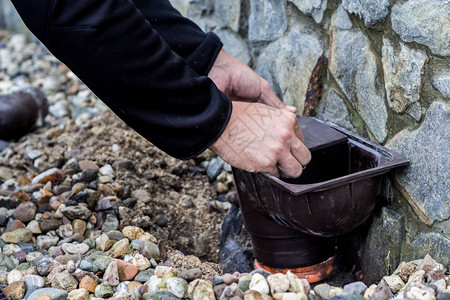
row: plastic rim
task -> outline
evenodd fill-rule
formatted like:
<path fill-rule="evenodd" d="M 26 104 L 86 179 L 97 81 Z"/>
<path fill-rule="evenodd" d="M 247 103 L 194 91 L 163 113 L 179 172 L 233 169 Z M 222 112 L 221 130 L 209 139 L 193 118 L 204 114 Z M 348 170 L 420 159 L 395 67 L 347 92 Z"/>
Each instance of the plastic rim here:
<path fill-rule="evenodd" d="M 333 270 L 333 264 L 335 260 L 336 254 L 325 261 L 315 265 L 304 267 L 288 269 L 290 268 L 276 268 L 267 266 L 262 264 L 255 259 L 254 266 L 255 269 L 262 269 L 272 274 L 281 273 L 285 274 L 289 271 L 296 275 L 300 278 L 304 278 L 310 283 L 315 283 L 324 280 L 329 277 L 329 276 Z"/>

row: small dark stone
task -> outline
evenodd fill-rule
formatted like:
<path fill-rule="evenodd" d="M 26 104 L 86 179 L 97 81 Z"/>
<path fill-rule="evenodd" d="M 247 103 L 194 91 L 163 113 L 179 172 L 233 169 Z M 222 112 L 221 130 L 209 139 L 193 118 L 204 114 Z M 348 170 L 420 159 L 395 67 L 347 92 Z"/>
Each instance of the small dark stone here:
<path fill-rule="evenodd" d="M 328 300 L 364 300 L 364 297 L 362 295 L 352 294 L 345 294 L 341 295 L 338 295 L 331 298 Z"/>
<path fill-rule="evenodd" d="M 46 276 L 51 272 L 53 268 L 54 261 L 52 258 L 46 257 L 41 258 L 43 259 L 39 259 L 37 263 L 34 262 L 37 260 L 33 261 L 33 264 L 37 267 L 38 273 L 42 276 Z"/>
<path fill-rule="evenodd" d="M 22 250 L 23 251 L 27 253 L 34 252 L 34 248 L 33 244 L 30 243 L 20 242 L 19 241 L 18 245 Z"/>
<path fill-rule="evenodd" d="M 97 179 L 98 171 L 99 170 L 93 169 L 84 169 L 82 172 L 80 178 L 79 176 L 79 181 L 82 182 L 90 182 Z"/>
<path fill-rule="evenodd" d="M 65 207 L 72 206 L 77 206 L 78 204 L 78 202 L 74 200 L 68 199 L 70 200 L 67 200 L 63 203 L 67 206 Z"/>
<path fill-rule="evenodd" d="M 62 193 L 67 192 L 71 190 L 71 187 L 66 185 L 58 185 L 54 187 L 53 190 L 54 191 L 56 195 L 61 195 Z"/>
<path fill-rule="evenodd" d="M 89 183 L 87 186 L 89 189 L 96 190 L 98 189 L 98 181 L 96 180 L 94 180 L 90 182 Z"/>
<path fill-rule="evenodd" d="M 95 211 L 99 211 L 108 210 L 112 208 L 113 207 L 111 202 L 110 199 L 106 198 L 104 199 L 100 199 L 102 200 L 98 201 L 95 207 Z"/>
<path fill-rule="evenodd" d="M 3 226 L 5 224 L 6 220 L 6 215 L 2 214 L 0 214 L 0 226 Z"/>
<path fill-rule="evenodd" d="M 124 188 L 122 195 L 122 199 L 126 199 L 130 197 L 131 189 L 132 188 L 131 185 L 126 185 Z"/>
<path fill-rule="evenodd" d="M 119 160 L 121 161 L 116 161 L 113 165 L 115 170 L 134 170 L 135 168 L 134 163 L 130 160 Z"/>
<path fill-rule="evenodd" d="M 83 191 L 82 191 L 78 193 L 69 198 L 71 200 L 73 200 L 77 202 L 78 203 L 86 203 L 89 197 L 89 194 L 87 192 Z"/>
<path fill-rule="evenodd" d="M 226 200 L 226 195 L 225 194 L 222 194 L 218 195 L 218 201 L 223 202 L 227 201 Z"/>
<path fill-rule="evenodd" d="M 238 196 L 236 191 L 231 191 L 226 194 L 226 201 L 227 201 L 236 206 L 239 207 Z"/>
<path fill-rule="evenodd" d="M 50 205 L 48 204 L 50 203 L 47 203 L 43 204 L 39 204 L 38 207 L 38 212 L 40 213 L 44 213 L 46 211 L 51 211 L 52 209 Z"/>
<path fill-rule="evenodd" d="M 167 225 L 168 221 L 167 217 L 165 215 L 161 214 L 162 215 L 158 215 L 156 219 L 156 223 L 159 227 L 163 227 Z"/>
<path fill-rule="evenodd" d="M 173 179 L 169 179 L 168 181 L 169 185 L 173 190 L 178 191 L 181 189 L 180 183 L 177 180 Z"/>
<path fill-rule="evenodd" d="M 134 207 L 137 201 L 137 199 L 135 198 L 128 198 L 124 200 L 123 199 L 123 203 L 126 207 L 130 208 Z"/>
<path fill-rule="evenodd" d="M 62 220 L 58 219 L 45 219 L 40 222 L 40 227 L 42 232 L 45 233 L 52 230 L 56 230 L 60 226 L 62 225 Z"/>
<path fill-rule="evenodd" d="M 11 198 L 5 197 L 0 196 L 0 207 L 4 207 L 8 209 L 15 209 L 20 203 L 16 200 Z"/>

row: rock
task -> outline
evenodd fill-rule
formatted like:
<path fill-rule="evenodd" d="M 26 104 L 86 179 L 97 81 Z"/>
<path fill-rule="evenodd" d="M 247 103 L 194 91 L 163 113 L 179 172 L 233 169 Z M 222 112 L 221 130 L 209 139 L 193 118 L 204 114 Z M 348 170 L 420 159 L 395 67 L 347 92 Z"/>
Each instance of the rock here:
<path fill-rule="evenodd" d="M 93 254 L 91 255 L 85 259 L 85 261 L 91 264 L 95 267 L 99 269 L 97 270 L 105 271 L 108 266 L 114 259 L 110 257 L 103 254 Z M 80 264 L 80 268 L 82 269 L 81 266 Z M 90 271 L 93 272 L 97 272 L 95 271 Z M 89 271 L 91 270 L 86 270 Z"/>
<path fill-rule="evenodd" d="M 34 219 L 37 211 L 37 208 L 35 204 L 31 202 L 23 202 L 16 208 L 13 214 L 14 218 L 21 221 L 25 223 L 30 221 Z"/>
<path fill-rule="evenodd" d="M 137 240 L 142 236 L 145 235 L 145 231 L 142 229 L 138 227 L 134 226 L 127 226 L 123 228 L 122 232 L 123 236 L 129 239 L 130 241 Z"/>
<path fill-rule="evenodd" d="M 438 261 L 445 265 L 450 265 L 450 259 L 447 253 L 450 253 L 450 239 L 444 235 L 434 232 L 424 233 L 426 232 L 420 232 L 416 239 L 411 242 L 411 249 L 409 253 L 407 253 L 406 257 L 411 257 L 413 254 L 415 257 L 419 256 L 423 256 L 428 253 L 432 255 Z"/>
<path fill-rule="evenodd" d="M 133 198 L 135 198 L 140 201 L 144 203 L 149 203 L 151 200 L 151 198 L 149 194 L 146 190 L 134 190 L 136 191 L 132 191 L 130 195 Z"/>
<path fill-rule="evenodd" d="M 410 286 L 406 288 L 406 290 L 402 293 L 404 298 L 408 299 L 429 300 L 435 300 L 435 294 L 433 289 L 423 284 L 419 284 L 411 286 Z"/>
<path fill-rule="evenodd" d="M 154 269 L 148 269 L 144 271 L 140 271 L 135 277 L 134 280 L 140 282 L 147 282 L 150 278 L 150 277 L 154 275 Z"/>
<path fill-rule="evenodd" d="M 89 292 L 91 293 L 95 293 L 95 289 L 98 284 L 96 281 L 89 276 L 87 275 L 85 275 L 81 280 L 79 284 L 79 287 L 85 289 Z"/>
<path fill-rule="evenodd" d="M 246 291 L 244 296 L 244 300 L 270 300 L 273 298 L 268 295 L 259 293 L 258 291 L 253 290 L 250 290 Z"/>
<path fill-rule="evenodd" d="M 437 267 L 442 270 L 443 268 L 443 266 L 441 265 L 435 260 L 427 253 L 421 263 L 417 266 L 417 270 L 423 270 L 427 273 Z"/>
<path fill-rule="evenodd" d="M 105 286 L 107 285 L 99 284 L 101 285 L 97 285 L 95 289 L 95 297 L 102 298 L 108 298 L 113 296 L 113 289 L 109 286 Z"/>
<path fill-rule="evenodd" d="M 308 299 L 306 295 L 301 293 L 296 293 L 289 292 L 285 293 L 280 293 L 273 295 L 273 299 L 278 300 L 306 300 Z"/>
<path fill-rule="evenodd" d="M 26 291 L 26 287 L 23 281 L 14 281 L 5 288 L 4 287 L 4 291 L 11 299 L 12 300 L 20 300 L 24 298 Z"/>
<path fill-rule="evenodd" d="M 412 273 L 416 271 L 417 267 L 415 264 L 402 262 L 399 266 L 393 273 L 393 275 L 397 275 L 405 282 L 407 282 L 409 277 Z"/>
<path fill-rule="evenodd" d="M 430 227 L 434 221 L 442 221 L 450 218 L 450 208 L 445 206 L 448 201 L 446 179 L 449 175 L 448 161 L 448 157 L 445 150 L 447 145 L 446 141 L 450 140 L 450 125 L 447 121 L 450 116 L 450 106 L 444 103 L 438 102 L 433 102 L 428 109 L 426 116 L 421 126 L 414 131 L 404 130 L 398 134 L 386 144 L 388 148 L 408 158 L 411 162 L 409 168 L 399 169 L 396 173 L 395 180 L 395 184 L 414 210 L 420 219 Z M 439 255 L 436 251 L 432 251 L 433 256 Z M 434 149 L 434 151 L 429 151 L 426 149 Z M 422 236 L 427 235 L 422 232 Z"/>
<path fill-rule="evenodd" d="M 167 279 L 167 287 L 168 291 L 174 295 L 179 298 L 187 298 L 188 290 L 188 282 L 185 280 L 181 278 L 172 277 Z"/>
<path fill-rule="evenodd" d="M 298 0 L 289 0 L 289 2 L 291 2 L 302 12 L 307 15 L 313 16 L 312 17 L 316 23 L 320 23 L 322 21 L 324 12 L 326 10 L 327 6 L 327 0 L 314 0 L 310 1 Z"/>
<path fill-rule="evenodd" d="M 23 274 L 23 273 L 17 270 L 11 270 L 8 274 L 7 278 L 7 282 L 9 285 L 14 282 L 23 280 L 24 275 Z"/>
<path fill-rule="evenodd" d="M 371 50 L 370 41 L 361 30 L 349 28 L 348 19 L 340 6 L 334 13 L 331 26 L 331 33 L 329 67 L 331 73 L 353 106 L 365 122 L 368 128 L 378 142 L 383 142 L 387 135 L 386 125 L 387 119 L 387 111 L 384 104 L 385 94 L 384 89 L 378 88 L 378 78 L 381 72 L 378 67 L 375 55 Z"/>
<path fill-rule="evenodd" d="M 237 33 L 230 30 L 221 28 L 214 31 L 214 33 L 218 35 L 221 40 L 223 44 L 223 49 L 228 52 L 232 56 L 237 58 L 246 64 L 250 64 L 251 60 L 250 51 L 245 41 Z M 222 5 L 223 2 L 226 6 L 231 1 L 227 2 L 223 1 L 219 1 L 216 5 Z M 234 2 L 240 2 L 235 0 L 234 0 Z M 218 16 L 217 12 L 215 16 Z"/>
<path fill-rule="evenodd" d="M 117 230 L 119 227 L 119 222 L 116 216 L 111 214 L 108 214 L 104 223 L 103 222 L 102 231 L 107 232 L 108 232 L 112 230 Z"/>
<path fill-rule="evenodd" d="M 448 292 L 440 292 L 436 294 L 436 300 L 450 300 L 450 293 Z"/>
<path fill-rule="evenodd" d="M 281 37 L 286 30 L 287 24 L 284 5 L 282 1 L 268 0 L 269 1 L 255 0 L 250 0 L 250 13 L 248 27 L 248 37 L 251 42 L 269 42 Z"/>
<path fill-rule="evenodd" d="M 89 300 L 89 293 L 86 289 L 82 288 L 78 289 L 76 289 L 69 292 L 67 300 Z"/>
<path fill-rule="evenodd" d="M 212 285 L 210 281 L 200 279 L 196 279 L 190 283 L 188 289 L 188 295 L 189 299 L 194 300 L 214 300 L 216 299 Z"/>
<path fill-rule="evenodd" d="M 448 15 L 450 15 L 450 4 L 445 1 L 434 0 L 430 1 L 426 0 L 418 0 L 413 2 L 397 3 L 391 8 L 391 20 L 393 29 L 400 37 L 404 42 L 415 42 L 429 47 L 432 52 L 437 55 L 446 56 L 450 56 L 450 26 L 448 20 Z"/>
<path fill-rule="evenodd" d="M 331 288 L 328 284 L 324 283 L 326 284 L 320 284 L 316 286 L 315 286 L 313 290 L 314 290 L 315 294 L 324 299 L 328 299 L 330 295 L 330 292 Z"/>
<path fill-rule="evenodd" d="M 188 281 L 193 281 L 193 280 L 201 278 L 202 274 L 202 272 L 201 270 L 197 268 L 192 268 L 194 269 L 190 269 L 182 271 L 178 274 L 178 277 L 182 278 Z"/>
<path fill-rule="evenodd" d="M 50 181 L 50 182 L 54 183 L 56 182 L 64 179 L 64 176 L 62 172 L 57 168 L 51 168 L 37 175 L 32 179 L 31 184 L 35 185 L 33 184 L 41 183 L 45 184 Z"/>
<path fill-rule="evenodd" d="M 286 104 L 296 106 L 299 112 L 302 112 L 304 108 L 304 101 L 306 96 L 312 73 L 320 58 L 323 53 L 323 50 L 320 38 L 314 33 L 310 32 L 306 32 L 301 28 L 296 26 L 285 36 L 266 47 L 257 60 L 256 72 L 266 79 L 275 91 L 281 91 L 277 94 Z"/>
<path fill-rule="evenodd" d="M 103 276 L 103 279 L 102 284 L 110 286 L 115 286 L 119 285 L 119 275 L 117 265 L 115 261 L 112 261 L 108 266 Z"/>
<path fill-rule="evenodd" d="M 115 243 L 110 250 L 111 256 L 114 258 L 123 258 L 123 257 L 131 252 L 129 245 L 129 240 L 126 238 L 123 239 Z"/>
<path fill-rule="evenodd" d="M 17 229 L 25 228 L 25 226 L 21 221 L 17 220 L 10 219 L 10 220 L 7 224 L 5 232 L 6 233 L 13 231 Z"/>
<path fill-rule="evenodd" d="M 239 287 L 237 283 L 232 283 L 232 284 L 225 287 L 221 295 L 220 300 L 226 300 L 234 298 L 235 299 L 242 299 L 244 296 L 243 290 L 242 292 L 239 288 Z"/>
<path fill-rule="evenodd" d="M 36 286 L 40 288 L 44 287 L 45 283 L 45 281 L 43 277 L 36 275 L 25 275 L 23 278 L 24 283 L 26 284 L 28 290 L 31 286 Z"/>
<path fill-rule="evenodd" d="M 153 275 L 146 284 L 148 287 L 148 291 L 150 292 L 154 291 L 158 291 L 159 289 L 158 287 L 162 280 L 163 279 L 156 277 L 158 276 Z"/>
<path fill-rule="evenodd" d="M 331 297 L 330 300 L 332 299 L 335 300 L 364 300 L 364 297 L 362 295 L 350 294 L 341 294 L 343 295 L 339 295 Z"/>
<path fill-rule="evenodd" d="M 43 233 L 46 233 L 50 231 L 58 229 L 62 224 L 62 221 L 59 219 L 45 219 L 47 220 L 42 220 L 40 223 L 40 228 Z"/>
<path fill-rule="evenodd" d="M 352 294 L 363 295 L 367 287 L 364 283 L 359 281 L 360 282 L 355 282 L 345 285 L 344 288 L 343 288 L 346 293 Z"/>
<path fill-rule="evenodd" d="M 251 281 L 249 285 L 249 289 L 257 291 L 263 294 L 269 294 L 269 285 L 266 279 L 263 275 L 256 273 L 254 274 L 253 275 Z"/>
<path fill-rule="evenodd" d="M 95 206 L 95 211 L 100 211 L 109 210 L 113 208 L 113 206 L 110 199 L 109 198 L 105 198 L 98 201 Z"/>
<path fill-rule="evenodd" d="M 64 239 L 64 238 L 68 238 L 73 236 L 73 228 L 71 224 L 63 224 L 65 225 L 61 225 L 56 231 L 59 236 Z"/>
<path fill-rule="evenodd" d="M 14 243 L 16 244 L 20 242 L 30 242 L 32 238 L 32 234 L 31 230 L 24 228 L 20 228 L 13 231 L 8 232 L 4 233 L 1 237 L 5 242 L 10 243 Z"/>
<path fill-rule="evenodd" d="M 79 219 L 75 219 L 72 224 L 73 230 L 74 233 L 78 233 L 82 235 L 84 235 L 86 228 L 87 225 L 85 221 Z"/>
<path fill-rule="evenodd" d="M 114 241 L 110 240 L 110 238 L 105 234 L 103 234 L 98 237 L 97 237 L 95 241 L 96 243 L 96 249 L 97 249 L 103 252 L 109 250 L 114 243 Z"/>
<path fill-rule="evenodd" d="M 404 43 L 400 43 L 400 51 L 395 51 L 391 42 L 387 37 L 383 37 L 382 59 L 387 97 L 389 105 L 395 112 L 402 113 L 414 102 L 420 100 L 420 94 L 423 81 L 422 77 L 424 64 L 427 60 L 427 56 L 425 52 L 411 48 Z"/>
<path fill-rule="evenodd" d="M 34 220 L 30 222 L 29 222 L 26 227 L 28 229 L 34 234 L 41 234 L 42 232 L 40 228 L 40 226 L 38 222 Z"/>
<path fill-rule="evenodd" d="M 59 238 L 55 236 L 51 236 L 45 235 L 46 236 L 41 235 L 37 237 L 37 239 L 36 246 L 37 250 L 45 250 L 51 247 L 51 246 L 55 246 L 58 243 L 59 239 Z"/>
<path fill-rule="evenodd" d="M 290 284 L 288 279 L 286 275 L 279 273 L 271 275 L 269 275 L 266 279 L 269 285 L 271 294 L 274 295 L 278 293 L 282 293 L 286 292 L 289 288 Z"/>
<path fill-rule="evenodd" d="M 78 283 L 74 277 L 66 270 L 60 272 L 51 280 L 49 279 L 50 283 L 53 288 L 62 289 L 70 292 L 78 287 Z"/>
<path fill-rule="evenodd" d="M 370 299 L 375 292 L 377 287 L 377 285 L 373 284 L 369 286 L 366 290 L 364 294 L 364 299 L 366 299 L 366 300 Z"/>
<path fill-rule="evenodd" d="M 131 261 L 131 263 L 135 266 L 141 271 L 145 270 L 151 267 L 150 261 L 147 258 L 140 254 L 135 254 L 135 255 Z"/>
<path fill-rule="evenodd" d="M 441 93 L 444 98 L 449 99 L 450 97 L 450 72 L 449 68 L 444 70 L 438 71 L 434 73 L 431 79 L 432 85 Z"/>
<path fill-rule="evenodd" d="M 155 300 L 178 300 L 180 299 L 176 297 L 170 293 L 165 291 L 151 291 L 153 292 L 145 293 L 143 297 L 144 300 L 148 299 Z"/>
<path fill-rule="evenodd" d="M 137 267 L 130 263 L 128 263 L 122 260 L 117 260 L 116 262 L 118 270 L 119 278 L 120 281 L 128 281 L 133 280 L 139 271 Z"/>
<path fill-rule="evenodd" d="M 98 170 L 99 170 L 99 166 L 94 162 L 89 160 L 83 160 L 78 162 L 79 168 L 83 171 L 87 169 Z"/>
<path fill-rule="evenodd" d="M 405 284 L 401 278 L 397 275 L 390 275 L 392 276 L 387 276 L 383 277 L 383 279 L 387 284 L 393 293 L 395 294 L 402 289 L 405 285 Z"/>
<path fill-rule="evenodd" d="M 384 280 L 382 280 L 378 285 L 375 290 L 375 291 L 370 298 L 369 296 L 369 300 L 387 300 L 391 294 L 389 286 L 388 286 Z"/>
<path fill-rule="evenodd" d="M 64 216 L 71 220 L 77 219 L 86 220 L 92 215 L 92 212 L 87 208 L 83 206 L 70 206 L 61 210 Z"/>
<path fill-rule="evenodd" d="M 48 295 L 48 299 L 55 300 L 66 300 L 68 296 L 68 292 L 64 290 L 60 289 L 52 288 L 43 288 L 35 291 L 31 294 L 27 300 L 37 300 L 42 296 Z"/>
<path fill-rule="evenodd" d="M 82 254 L 86 253 L 89 249 L 89 246 L 86 244 L 82 243 L 78 244 L 77 244 L 66 243 L 62 244 L 62 249 L 65 253 L 72 254 Z"/>
<path fill-rule="evenodd" d="M 249 288 L 249 286 L 251 281 L 252 275 L 250 274 L 246 274 L 244 275 L 239 277 L 238 285 L 240 289 L 244 292 L 246 292 Z"/>
<path fill-rule="evenodd" d="M 224 290 L 224 289 L 228 286 L 224 283 L 216 285 L 213 288 L 215 295 L 216 299 L 220 299 L 221 295 L 222 295 Z"/>
<path fill-rule="evenodd" d="M 387 18 L 389 14 L 389 8 L 393 1 L 391 0 L 383 0 L 379 1 L 373 0 L 344 0 L 341 5 L 350 13 L 352 13 L 363 19 L 365 26 L 370 27 L 375 27 L 380 24 L 384 22 Z"/>
<path fill-rule="evenodd" d="M 347 109 L 343 99 L 334 89 L 331 89 L 326 92 L 325 96 L 321 99 L 317 108 L 317 118 L 322 120 L 331 122 L 344 128 L 354 132 L 356 131 L 351 121 L 351 116 L 349 110 Z"/>
<path fill-rule="evenodd" d="M 156 261 L 160 260 L 160 252 L 159 248 L 156 244 L 149 241 L 145 241 L 147 242 L 143 242 L 143 245 L 141 249 L 141 254 L 145 256 L 146 258 L 151 259 L 155 259 Z"/>
<path fill-rule="evenodd" d="M 216 22 L 219 27 L 230 27 L 233 31 L 238 32 L 239 30 L 239 26 L 241 7 L 241 1 L 237 0 L 232 0 L 230 1 L 219 1 L 215 3 L 215 7 L 214 11 L 215 11 Z M 229 52 L 231 55 L 235 56 Z"/>
<path fill-rule="evenodd" d="M 286 278 L 287 278 L 289 284 L 288 286 L 288 290 L 289 292 L 298 293 L 302 293 L 306 294 L 305 289 L 301 280 L 298 276 L 294 274 L 290 271 L 289 270 L 286 274 Z"/>

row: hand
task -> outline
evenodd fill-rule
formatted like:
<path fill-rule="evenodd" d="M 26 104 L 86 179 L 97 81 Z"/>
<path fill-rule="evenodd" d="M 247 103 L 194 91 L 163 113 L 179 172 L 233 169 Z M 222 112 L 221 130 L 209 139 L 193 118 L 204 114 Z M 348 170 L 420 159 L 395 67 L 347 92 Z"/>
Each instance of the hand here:
<path fill-rule="evenodd" d="M 266 80 L 265 80 L 244 63 L 230 55 L 226 51 L 222 49 L 219 53 L 215 62 L 208 75 L 220 90 L 228 96 L 232 101 L 253 102 L 262 103 L 277 108 L 287 109 L 295 114 L 296 108 L 292 106 L 288 106 L 281 101 L 275 94 Z"/>
<path fill-rule="evenodd" d="M 304 166 L 308 164 L 311 159 L 311 155 L 309 151 L 302 142 L 303 136 L 299 127 L 295 114 L 285 109 L 274 108 L 265 104 L 255 103 L 233 102 L 233 108 L 230 120 L 221 137 L 209 148 L 227 162 L 233 166 L 251 172 L 266 172 L 278 177 L 280 176 L 295 178 L 301 175 Z"/>

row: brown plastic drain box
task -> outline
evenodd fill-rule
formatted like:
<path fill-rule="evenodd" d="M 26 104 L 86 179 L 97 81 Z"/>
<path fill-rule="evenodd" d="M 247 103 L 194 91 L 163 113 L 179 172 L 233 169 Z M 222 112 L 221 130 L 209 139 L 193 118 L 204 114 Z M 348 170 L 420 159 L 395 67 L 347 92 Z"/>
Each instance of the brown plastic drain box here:
<path fill-rule="evenodd" d="M 251 173 L 237 169 L 233 169 L 245 226 L 251 236 L 256 259 L 261 263 L 272 267 L 287 268 L 310 266 L 326 261 L 335 254 L 335 241 L 332 237 L 352 230 L 367 219 L 375 206 L 377 197 L 381 190 L 381 176 L 396 167 L 407 165 L 407 160 L 383 147 L 369 141 L 333 124 L 309 117 L 299 117 L 299 123 L 305 137 L 305 144 L 312 152 L 312 160 L 298 179 L 280 179 L 265 173 Z"/>

